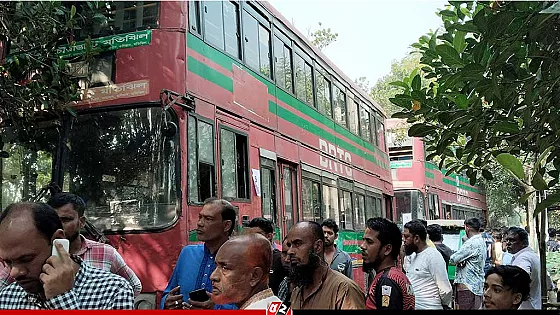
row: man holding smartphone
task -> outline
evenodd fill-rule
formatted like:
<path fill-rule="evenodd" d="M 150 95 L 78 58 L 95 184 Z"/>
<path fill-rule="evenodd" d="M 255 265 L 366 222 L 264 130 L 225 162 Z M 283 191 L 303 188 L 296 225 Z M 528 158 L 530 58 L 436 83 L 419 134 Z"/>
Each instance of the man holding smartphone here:
<path fill-rule="evenodd" d="M 60 220 L 54 209 L 43 203 L 15 203 L 7 207 L 0 215 L 0 261 L 4 263 L 16 282 L 10 284 L 0 292 L 0 309 L 114 309 L 134 309 L 134 292 L 129 283 L 121 277 L 100 269 L 91 266 L 83 262 L 81 258 L 69 254 L 60 243 L 56 242 L 55 246 L 58 256 L 51 255 L 54 240 L 66 238 Z"/>
<path fill-rule="evenodd" d="M 229 238 L 236 226 L 236 213 L 231 203 L 223 199 L 211 198 L 205 201 L 197 223 L 197 238 L 205 244 L 189 245 L 184 247 L 180 254 L 168 285 L 164 291 L 161 303 L 161 309 L 237 309 L 234 304 L 217 305 L 210 299 L 212 287 L 210 276 L 216 267 L 215 258 L 217 251 Z M 190 292 L 192 292 L 192 298 L 190 298 Z"/>

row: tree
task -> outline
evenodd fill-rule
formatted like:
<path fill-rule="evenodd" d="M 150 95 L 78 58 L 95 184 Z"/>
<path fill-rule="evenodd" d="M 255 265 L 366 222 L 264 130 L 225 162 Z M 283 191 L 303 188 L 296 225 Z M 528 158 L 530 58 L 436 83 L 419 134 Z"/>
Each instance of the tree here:
<path fill-rule="evenodd" d="M 4 56 L 9 48 L 9 53 L 0 64 L 0 120 L 10 120 L 12 124 L 24 128 L 34 117 L 49 114 L 60 114 L 71 102 L 80 100 L 79 79 L 73 75 L 69 67 L 70 62 L 83 61 L 90 62 L 97 51 L 91 47 L 91 39 L 86 39 L 85 53 L 69 59 L 62 58 L 57 52 L 58 47 L 65 44 L 75 45 L 74 39 L 78 32 L 87 32 L 96 26 L 107 23 L 105 2 L 81 2 L 78 6 L 58 1 L 43 1 L 39 2 L 16 1 L 3 3 L 0 7 L 0 40 L 3 51 L 0 56 Z"/>
<path fill-rule="evenodd" d="M 422 37 L 413 45 L 421 54 L 422 78 L 435 80 L 423 88 L 420 73 L 409 83 L 402 81 L 394 83 L 402 88 L 402 92 L 390 100 L 403 110 L 393 116 L 405 118 L 413 124 L 408 133 L 413 136 L 429 136 L 427 142 L 428 158 L 442 157 L 440 164 L 451 172 L 465 171 L 473 184 L 479 172 L 486 178 L 492 178 L 492 173 L 484 167 L 494 159 L 515 175 L 525 187 L 527 193 L 521 202 L 529 201 L 529 213 L 535 201 L 534 192 L 552 188 L 558 183 L 560 171 L 560 118 L 557 108 L 560 101 L 560 35 L 557 29 L 559 15 L 540 13 L 554 3 L 550 2 L 495 2 L 489 3 L 460 1 L 452 3 L 440 12 L 445 28 L 442 34 L 432 33 Z M 534 209 L 536 213 L 560 200 L 560 193 L 554 191 Z M 467 140 L 465 145 L 454 152 L 447 148 L 461 138 Z"/>
<path fill-rule="evenodd" d="M 389 84 L 396 81 L 406 82 L 409 78 L 409 75 L 416 69 L 420 68 L 420 53 L 413 53 L 406 56 L 399 61 L 393 60 L 390 73 L 384 76 L 376 82 L 376 83 L 368 92 L 373 99 L 383 108 L 389 117 L 396 112 L 400 111 L 400 107 L 393 104 L 388 100 L 398 94 L 400 90 L 398 86 Z"/>
<path fill-rule="evenodd" d="M 319 22 L 319 28 L 313 32 L 308 32 L 312 43 L 320 50 L 322 50 L 329 45 L 336 41 L 338 37 L 338 33 L 334 33 L 330 28 L 324 28 L 321 22 Z"/>
<path fill-rule="evenodd" d="M 489 220 L 488 225 L 494 227 L 507 226 L 511 226 L 510 220 L 517 221 L 516 218 L 520 222 L 524 221 L 524 214 L 518 210 L 524 206 L 519 203 L 519 198 L 523 195 L 524 189 L 512 175 L 495 162 L 489 168 L 492 174 L 493 179 L 488 179 L 480 178 L 486 191 L 486 196 L 489 213 Z"/>

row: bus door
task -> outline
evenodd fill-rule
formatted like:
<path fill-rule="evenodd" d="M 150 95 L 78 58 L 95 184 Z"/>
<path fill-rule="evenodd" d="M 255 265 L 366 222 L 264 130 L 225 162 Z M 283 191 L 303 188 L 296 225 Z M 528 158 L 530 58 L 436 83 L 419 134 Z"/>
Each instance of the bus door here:
<path fill-rule="evenodd" d="M 272 159 L 261 157 L 261 193 L 262 217 L 271 220 L 275 226 L 279 226 L 279 218 L 277 208 L 277 188 L 276 181 L 277 183 L 276 170 L 276 161 Z"/>
<path fill-rule="evenodd" d="M 299 219 L 298 194 L 299 188 L 297 184 L 297 166 L 287 162 L 278 161 L 279 179 L 280 177 L 279 194 L 280 201 L 279 203 L 280 209 L 279 213 L 280 215 L 279 219 L 282 231 L 282 236 L 285 236 L 291 228 Z"/>

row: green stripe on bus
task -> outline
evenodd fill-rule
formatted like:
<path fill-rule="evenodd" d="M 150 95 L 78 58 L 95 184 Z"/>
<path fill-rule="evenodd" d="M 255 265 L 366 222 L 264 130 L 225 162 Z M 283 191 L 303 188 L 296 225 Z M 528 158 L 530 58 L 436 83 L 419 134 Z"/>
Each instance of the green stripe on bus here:
<path fill-rule="evenodd" d="M 278 116 L 285 120 L 306 130 L 311 133 L 332 143 L 337 145 L 342 148 L 374 163 L 379 166 L 378 160 L 374 156 L 363 151 L 340 139 L 334 135 L 330 133 L 326 132 L 318 126 L 314 125 L 303 118 L 297 115 L 269 100 L 269 110 L 274 113 Z"/>
<path fill-rule="evenodd" d="M 441 170 L 434 164 L 430 162 L 425 162 L 425 168 L 431 170 L 435 170 L 440 171 L 444 176 L 447 171 L 446 169 Z M 452 173 L 448 175 L 446 175 L 450 177 L 455 178 L 458 176 L 460 182 L 471 185 L 469 179 L 463 176 L 459 176 L 456 174 Z M 472 189 L 474 189 L 473 192 L 477 192 L 478 191 L 477 189 L 472 187 L 473 186 L 466 186 Z M 452 180 L 451 180 L 451 181 L 455 182 Z M 457 186 L 454 184 L 453 184 L 453 185 Z"/>
<path fill-rule="evenodd" d="M 213 48 L 205 43 L 199 38 L 189 33 L 188 36 L 188 47 L 192 49 L 202 55 L 208 58 L 222 67 L 229 71 L 233 71 L 233 66 L 234 64 L 250 73 L 257 79 L 267 86 L 269 94 L 273 95 L 276 88 L 274 84 L 258 75 L 255 74 L 252 70 L 223 53 Z"/>
<path fill-rule="evenodd" d="M 435 179 L 435 175 L 431 172 L 427 171 L 425 171 L 425 176 L 432 179 Z"/>
<path fill-rule="evenodd" d="M 231 70 L 234 64 L 247 71 L 254 77 L 266 85 L 270 94 L 273 95 L 277 94 L 278 98 L 295 109 L 312 118 L 318 121 L 330 129 L 343 135 L 358 144 L 380 155 L 380 159 L 353 146 L 347 150 L 364 157 L 364 154 L 372 158 L 366 158 L 385 170 L 389 168 L 386 154 L 376 147 L 335 123 L 310 107 L 293 96 L 276 87 L 273 83 L 263 78 L 250 69 L 239 63 L 232 58 L 221 52 L 209 46 L 197 37 L 189 33 L 188 42 L 188 47 L 216 63 L 226 69 Z M 233 93 L 233 80 L 192 57 L 188 55 L 188 70 L 224 88 Z M 332 142 L 342 147 L 351 145 L 337 138 L 338 142 Z M 321 129 L 319 133 L 312 132 L 320 137 L 324 138 L 325 131 Z"/>
<path fill-rule="evenodd" d="M 443 178 L 443 182 L 450 185 L 464 189 L 471 192 L 478 193 L 479 193 L 478 189 L 459 183 L 458 183 L 455 181 L 447 178 Z"/>
<path fill-rule="evenodd" d="M 315 109 L 291 95 L 281 89 L 277 89 L 277 98 L 288 105 L 297 110 L 312 118 L 325 125 L 349 139 L 366 148 L 374 152 L 376 148 L 370 143 L 360 138 L 352 133 L 348 130 L 336 124 L 331 120 L 315 110 Z"/>
<path fill-rule="evenodd" d="M 198 75 L 207 80 L 212 82 L 229 91 L 233 93 L 233 83 L 232 79 L 221 73 L 215 70 L 190 56 L 188 58 L 188 70 Z"/>

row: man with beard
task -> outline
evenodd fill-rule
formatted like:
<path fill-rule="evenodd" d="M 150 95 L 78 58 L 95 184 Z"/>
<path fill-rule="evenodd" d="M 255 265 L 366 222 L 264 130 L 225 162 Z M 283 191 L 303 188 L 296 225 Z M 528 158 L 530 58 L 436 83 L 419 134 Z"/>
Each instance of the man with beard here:
<path fill-rule="evenodd" d="M 291 297 L 291 305 L 293 309 L 365 309 L 365 298 L 363 292 L 355 282 L 342 274 L 331 269 L 324 260 L 324 234 L 320 225 L 314 221 L 299 222 L 291 228 L 287 236 L 286 245 L 288 249 L 287 254 L 291 265 L 289 277 L 295 287 Z"/>
<path fill-rule="evenodd" d="M 377 273 L 373 280 L 366 298 L 366 309 L 378 309 L 415 310 L 415 298 L 411 288 L 411 284 L 405 274 L 396 265 L 396 261 L 399 255 L 402 242 L 401 232 L 396 224 L 384 218 L 369 218 L 366 223 L 366 228 L 360 248 L 362 252 L 363 268 L 364 272 L 369 273 L 372 269 Z"/>
<path fill-rule="evenodd" d="M 353 273 L 352 260 L 348 253 L 343 251 L 336 246 L 335 242 L 338 236 L 339 227 L 333 219 L 327 219 L 321 224 L 325 237 L 325 242 L 324 249 L 325 259 L 327 263 L 331 269 L 336 270 L 342 273 L 348 277 L 348 278 L 353 279 Z"/>
<path fill-rule="evenodd" d="M 404 225 L 404 230 L 402 235 L 404 243 L 405 258 L 407 267 L 406 274 L 411 283 L 415 297 L 415 309 L 446 309 L 450 308 L 452 300 L 452 288 L 448 278 L 447 269 L 443 258 L 436 248 L 430 247 L 426 244 L 427 231 L 425 225 L 419 220 L 415 219 L 408 222 Z"/>
<path fill-rule="evenodd" d="M 121 277 L 104 270 L 93 267 L 82 261 L 79 257 L 69 254 L 60 243 L 54 243 L 54 239 L 61 239 L 65 238 L 62 224 L 57 214 L 49 205 L 42 203 L 15 203 L 7 207 L 0 215 L 0 261 L 7 265 L 11 275 L 16 281 L 3 289 L 0 293 L 0 309 L 31 309 L 35 310 L 48 309 L 134 309 L 134 292 L 128 281 Z M 58 255 L 52 255 L 53 249 Z"/>
<path fill-rule="evenodd" d="M 507 231 L 505 239 L 507 250 L 509 253 L 513 254 L 511 265 L 520 267 L 530 275 L 530 288 L 529 299 L 521 304 L 520 309 L 536 309 L 540 310 L 542 307 L 541 291 L 540 260 L 539 256 L 529 247 L 529 238 L 528 233 L 524 229 L 517 227 L 510 227 Z"/>
<path fill-rule="evenodd" d="M 269 277 L 272 260 L 272 254 L 269 241 L 260 234 L 247 234 L 232 238 L 222 245 L 215 256 L 216 268 L 211 275 L 212 285 L 212 300 L 217 304 L 233 303 L 240 309 L 267 310 L 272 302 L 282 302 L 274 294 L 268 286 Z"/>
<path fill-rule="evenodd" d="M 140 294 L 142 287 L 141 282 L 132 269 L 128 267 L 122 257 L 112 246 L 87 239 L 80 234 L 80 230 L 84 228 L 86 220 L 84 213 L 87 206 L 81 197 L 67 192 L 63 192 L 54 195 L 48 200 L 47 204 L 55 209 L 62 223 L 66 237 L 70 242 L 70 246 L 69 250 L 70 254 L 78 256 L 86 263 L 94 267 L 105 270 L 125 278 L 130 284 L 134 290 L 135 295 Z M 8 284 L 15 281 L 8 273 L 4 273 L 0 271 L 1 277 L 0 283 Z"/>
<path fill-rule="evenodd" d="M 184 247 L 179 256 L 168 285 L 162 294 L 161 309 L 236 309 L 235 304 L 216 304 L 210 299 L 212 284 L 210 277 L 216 267 L 215 256 L 220 247 L 229 239 L 235 228 L 237 215 L 233 206 L 226 200 L 214 198 L 205 199 L 202 209 L 198 216 L 197 231 L 198 240 L 205 244 L 189 245 Z M 189 296 L 189 292 L 205 288 L 208 297 L 207 301 L 194 301 L 189 298 L 187 303 L 183 297 Z"/>

